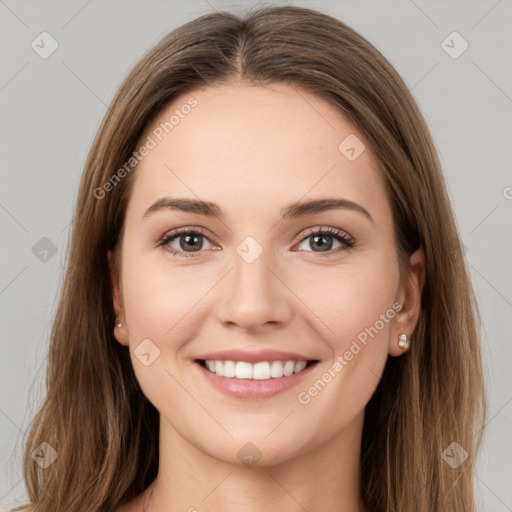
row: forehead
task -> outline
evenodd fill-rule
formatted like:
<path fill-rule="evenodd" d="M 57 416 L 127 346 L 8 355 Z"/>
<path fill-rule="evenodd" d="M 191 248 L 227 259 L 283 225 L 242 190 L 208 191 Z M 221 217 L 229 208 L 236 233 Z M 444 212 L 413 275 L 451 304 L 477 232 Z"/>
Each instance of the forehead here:
<path fill-rule="evenodd" d="M 389 209 L 377 162 L 358 130 L 333 105 L 313 94 L 282 83 L 260 86 L 235 83 L 192 91 L 177 98 L 158 115 L 147 128 L 139 143 L 153 146 L 137 167 L 130 208 L 143 209 L 161 196 L 196 197 L 224 204 L 227 211 L 232 207 L 240 212 L 244 207 L 254 213 L 254 208 L 275 205 L 277 213 L 281 206 L 301 199 L 330 196 L 343 197 L 368 205 L 375 210 Z"/>

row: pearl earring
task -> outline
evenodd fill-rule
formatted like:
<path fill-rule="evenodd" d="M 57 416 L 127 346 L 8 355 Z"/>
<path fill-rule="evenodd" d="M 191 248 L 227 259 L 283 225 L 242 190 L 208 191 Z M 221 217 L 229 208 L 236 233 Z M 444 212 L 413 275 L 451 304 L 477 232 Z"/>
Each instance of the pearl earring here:
<path fill-rule="evenodd" d="M 406 334 L 400 334 L 399 336 L 399 340 L 398 344 L 401 349 L 406 350 L 409 348 L 409 339 Z"/>
<path fill-rule="evenodd" d="M 118 328 L 122 327 L 122 324 L 121 323 L 117 323 L 117 327 L 120 327 Z"/>

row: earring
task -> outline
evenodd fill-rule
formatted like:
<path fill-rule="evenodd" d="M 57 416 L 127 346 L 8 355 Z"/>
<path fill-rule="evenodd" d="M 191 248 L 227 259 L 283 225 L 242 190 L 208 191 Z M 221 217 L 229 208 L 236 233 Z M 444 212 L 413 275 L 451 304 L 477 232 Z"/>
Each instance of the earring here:
<path fill-rule="evenodd" d="M 399 336 L 399 340 L 398 344 L 401 349 L 406 350 L 409 348 L 409 339 L 406 334 L 400 334 Z"/>
<path fill-rule="evenodd" d="M 120 322 L 116 324 L 118 326 L 116 327 L 120 327 L 118 328 L 122 327 L 122 325 Z"/>

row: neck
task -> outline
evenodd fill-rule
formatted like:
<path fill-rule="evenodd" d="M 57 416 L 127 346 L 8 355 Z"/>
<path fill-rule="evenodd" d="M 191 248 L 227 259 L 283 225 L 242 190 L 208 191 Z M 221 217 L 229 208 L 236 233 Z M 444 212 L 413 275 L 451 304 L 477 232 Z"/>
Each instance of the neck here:
<path fill-rule="evenodd" d="M 364 414 L 364 410 L 342 431 L 321 446 L 315 446 L 312 442 L 309 450 L 274 465 L 247 467 L 217 459 L 200 450 L 182 436 L 161 416 L 160 425 L 160 459 L 159 472 L 152 488 L 147 490 L 152 494 L 147 512 L 177 511 L 200 512 L 212 512 L 220 510 L 228 512 L 282 511 L 295 512 L 332 510 L 342 512 L 364 512 L 359 491 L 359 465 L 361 437 Z"/>

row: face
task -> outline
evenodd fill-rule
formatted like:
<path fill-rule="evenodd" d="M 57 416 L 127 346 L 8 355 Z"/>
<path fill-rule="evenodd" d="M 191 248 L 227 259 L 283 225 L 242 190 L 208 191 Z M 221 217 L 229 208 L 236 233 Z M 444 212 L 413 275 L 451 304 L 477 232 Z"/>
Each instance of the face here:
<path fill-rule="evenodd" d="M 136 170 L 125 219 L 120 270 L 111 265 L 115 310 L 124 327 L 115 329 L 116 340 L 129 347 L 134 370 L 144 392 L 159 411 L 166 427 L 196 448 L 220 460 L 241 464 L 240 449 L 249 442 L 257 448 L 261 465 L 282 462 L 331 442 L 362 415 L 383 371 L 388 355 L 399 356 L 398 333 L 412 334 L 418 315 L 421 272 L 400 278 L 393 231 L 392 213 L 376 160 L 361 134 L 332 105 L 313 95 L 281 83 L 263 87 L 236 83 L 199 90 L 178 98 L 157 117 L 140 140 L 150 148 Z M 340 199 L 339 203 L 318 203 L 307 209 L 305 202 Z M 195 200 L 211 204 L 193 208 Z M 410 261 L 421 260 L 420 252 Z"/>

